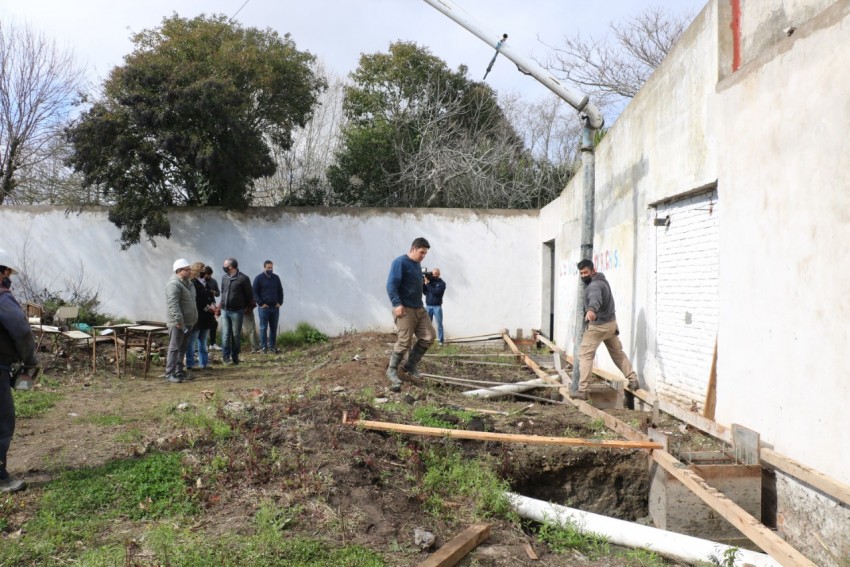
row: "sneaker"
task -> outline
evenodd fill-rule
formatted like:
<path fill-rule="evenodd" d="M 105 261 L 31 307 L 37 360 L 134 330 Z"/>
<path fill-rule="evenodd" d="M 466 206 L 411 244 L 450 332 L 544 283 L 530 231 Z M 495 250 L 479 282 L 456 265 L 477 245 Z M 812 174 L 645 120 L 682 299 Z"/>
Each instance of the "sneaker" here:
<path fill-rule="evenodd" d="M 281 351 L 277 348 L 273 348 L 268 351 L 275 354 L 279 354 L 280 352 Z"/>
<path fill-rule="evenodd" d="M 182 383 L 183 379 L 177 375 L 175 374 L 171 374 L 166 377 L 167 381 L 171 383 Z"/>
<path fill-rule="evenodd" d="M 220 351 L 223 349 L 217 345 L 213 344 L 213 345 L 208 346 L 209 350 L 216 351 Z"/>
<path fill-rule="evenodd" d="M 232 364 L 231 363 L 231 359 L 227 358 L 224 358 L 223 360 L 223 364 L 228 365 Z"/>
<path fill-rule="evenodd" d="M 578 391 L 574 392 L 570 392 L 570 396 L 572 399 L 581 400 L 588 400 L 588 393 L 585 391 Z"/>
<path fill-rule="evenodd" d="M 14 479 L 10 478 L 0 480 L 0 493 L 8 493 L 17 492 L 26 488 L 26 482 L 22 480 Z"/>
<path fill-rule="evenodd" d="M 178 370 L 178 371 L 174 373 L 177 377 L 184 380 L 187 378 L 187 374 L 186 373 L 184 370 Z"/>

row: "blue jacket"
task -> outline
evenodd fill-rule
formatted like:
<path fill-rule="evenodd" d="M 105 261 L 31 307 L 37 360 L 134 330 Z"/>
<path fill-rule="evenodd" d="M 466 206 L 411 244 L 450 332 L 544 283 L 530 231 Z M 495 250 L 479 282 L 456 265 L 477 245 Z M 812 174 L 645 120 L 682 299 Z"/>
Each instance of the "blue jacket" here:
<path fill-rule="evenodd" d="M 253 293 L 254 301 L 258 306 L 265 305 L 272 307 L 276 305 L 282 305 L 284 301 L 284 293 L 281 281 L 278 275 L 273 273 L 269 277 L 263 272 L 256 276 L 253 281 Z"/>
<path fill-rule="evenodd" d="M 428 283 L 423 285 L 423 292 L 425 296 L 425 303 L 429 306 L 441 306 L 443 301 L 443 296 L 446 289 L 446 282 L 440 278 L 435 279 L 430 279 Z"/>
<path fill-rule="evenodd" d="M 35 353 L 35 344 L 29 323 L 19 303 L 7 289 L 1 289 L 0 294 L 0 365 L 8 371 L 9 365 L 16 361 L 22 361 L 26 367 L 34 367 L 38 365 Z"/>
<path fill-rule="evenodd" d="M 397 258 L 393 261 L 389 271 L 386 287 L 388 295 L 394 308 L 400 305 L 413 308 L 423 308 L 422 295 L 423 276 L 420 263 L 412 260 L 405 254 Z"/>

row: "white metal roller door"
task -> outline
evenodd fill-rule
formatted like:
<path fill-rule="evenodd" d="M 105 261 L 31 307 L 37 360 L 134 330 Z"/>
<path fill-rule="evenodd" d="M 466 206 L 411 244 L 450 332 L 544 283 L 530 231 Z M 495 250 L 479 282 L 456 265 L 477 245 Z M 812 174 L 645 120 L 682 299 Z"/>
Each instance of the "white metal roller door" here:
<path fill-rule="evenodd" d="M 718 326 L 719 224 L 718 194 L 715 190 L 657 206 L 657 219 L 670 219 L 666 226 L 656 226 L 656 358 L 660 373 L 656 386 L 657 393 L 661 396 L 688 405 L 695 401 L 701 406 L 705 398 Z"/>

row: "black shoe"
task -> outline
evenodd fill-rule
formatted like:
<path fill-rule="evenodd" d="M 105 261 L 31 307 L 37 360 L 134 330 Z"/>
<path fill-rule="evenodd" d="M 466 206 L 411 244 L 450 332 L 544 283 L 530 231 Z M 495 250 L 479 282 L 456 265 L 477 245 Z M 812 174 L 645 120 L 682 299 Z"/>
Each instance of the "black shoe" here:
<path fill-rule="evenodd" d="M 167 375 L 166 380 L 171 383 L 182 383 L 183 381 L 184 380 L 175 374 L 169 374 L 171 375 Z"/>
<path fill-rule="evenodd" d="M 18 480 L 10 478 L 0 480 L 0 493 L 8 493 L 17 492 L 26 488 L 26 482 L 22 480 Z"/>

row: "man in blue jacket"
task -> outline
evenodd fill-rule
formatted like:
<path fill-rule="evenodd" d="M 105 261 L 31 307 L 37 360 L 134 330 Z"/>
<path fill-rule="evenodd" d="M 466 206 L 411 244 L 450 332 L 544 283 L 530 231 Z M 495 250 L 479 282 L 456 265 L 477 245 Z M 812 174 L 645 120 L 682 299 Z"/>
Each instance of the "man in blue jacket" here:
<path fill-rule="evenodd" d="M 441 279 L 441 272 L 439 268 L 434 268 L 430 273 L 426 272 L 424 276 L 423 291 L 425 298 L 426 310 L 430 319 L 436 324 L 438 340 L 441 347 L 444 343 L 443 318 L 442 306 L 446 285 L 445 281 Z"/>
<path fill-rule="evenodd" d="M 36 347 L 28 321 L 20 305 L 6 286 L 1 286 L 0 291 L 0 493 L 13 492 L 26 488 L 24 481 L 11 478 L 7 470 L 7 456 L 15 428 L 15 412 L 12 387 L 11 364 L 22 361 L 27 373 L 38 366 L 35 354 Z M 10 276 L 18 272 L 10 266 L 7 252 L 0 250 L 0 272 L 7 272 Z"/>
<path fill-rule="evenodd" d="M 267 260 L 264 263 L 264 271 L 253 279 L 253 291 L 254 301 L 258 307 L 260 326 L 260 348 L 263 353 L 272 352 L 277 353 L 276 342 L 280 308 L 284 301 L 284 292 L 280 278 L 273 270 L 273 261 Z"/>
<path fill-rule="evenodd" d="M 414 240 L 408 253 L 397 258 L 393 261 L 389 272 L 386 287 L 388 295 L 393 307 L 393 313 L 398 332 L 398 339 L 394 346 L 386 374 L 390 381 L 392 391 L 399 392 L 402 384 L 396 371 L 405 353 L 409 351 L 408 358 L 403 368 L 410 376 L 420 377 L 417 365 L 434 341 L 436 333 L 423 305 L 422 298 L 423 277 L 420 263 L 429 251 L 430 245 L 425 238 L 419 237 Z M 413 345 L 414 335 L 417 340 Z"/>

